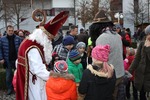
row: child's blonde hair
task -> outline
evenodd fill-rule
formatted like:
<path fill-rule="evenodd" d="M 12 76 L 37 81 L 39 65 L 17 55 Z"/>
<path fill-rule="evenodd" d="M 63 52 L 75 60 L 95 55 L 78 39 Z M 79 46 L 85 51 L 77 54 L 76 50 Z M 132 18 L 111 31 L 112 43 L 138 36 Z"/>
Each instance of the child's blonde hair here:
<path fill-rule="evenodd" d="M 135 55 L 135 51 L 132 47 L 128 47 L 127 50 L 127 54 L 128 56 L 132 56 Z"/>

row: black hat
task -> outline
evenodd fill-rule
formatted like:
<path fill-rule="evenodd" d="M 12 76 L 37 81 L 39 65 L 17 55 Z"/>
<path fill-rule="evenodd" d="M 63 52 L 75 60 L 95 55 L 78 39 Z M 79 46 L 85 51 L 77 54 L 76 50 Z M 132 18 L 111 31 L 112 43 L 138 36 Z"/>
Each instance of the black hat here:
<path fill-rule="evenodd" d="M 93 20 L 94 20 L 94 23 L 102 23 L 111 22 L 111 21 L 108 17 L 108 16 L 104 10 L 100 10 L 95 16 Z"/>

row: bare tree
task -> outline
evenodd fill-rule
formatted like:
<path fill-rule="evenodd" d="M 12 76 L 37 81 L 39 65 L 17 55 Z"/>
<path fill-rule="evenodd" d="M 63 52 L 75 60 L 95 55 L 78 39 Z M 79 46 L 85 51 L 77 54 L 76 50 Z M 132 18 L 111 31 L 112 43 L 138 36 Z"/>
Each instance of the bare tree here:
<path fill-rule="evenodd" d="M 99 0 L 94 0 L 90 1 L 84 0 L 79 0 L 81 1 L 77 3 L 77 6 L 79 6 L 79 9 L 77 9 L 77 14 L 79 18 L 80 19 L 81 19 L 83 27 L 85 27 L 85 24 L 88 22 L 92 22 L 94 17 L 96 16 L 94 15 L 98 12 L 99 8 Z"/>
<path fill-rule="evenodd" d="M 2 0 L 0 0 L 0 21 L 2 18 L 2 14 L 3 16 L 2 11 Z"/>
<path fill-rule="evenodd" d="M 91 14 L 93 15 L 93 19 L 95 15 L 99 10 L 99 0 L 92 0 L 91 5 Z"/>
<path fill-rule="evenodd" d="M 82 22 L 83 27 L 85 27 L 85 25 L 88 21 L 89 23 L 90 18 L 91 20 L 90 15 L 90 8 L 89 10 L 90 3 L 87 1 L 83 0 L 78 3 L 78 4 L 80 7 L 81 8 L 77 10 L 78 20 L 79 18 Z"/>
<path fill-rule="evenodd" d="M 110 0 L 102 0 L 98 3 L 100 4 L 100 9 L 104 9 L 106 12 L 110 12 Z"/>
<path fill-rule="evenodd" d="M 6 24 L 8 21 L 14 23 L 12 24 L 17 25 L 17 29 L 19 29 L 19 25 L 21 21 L 21 19 L 26 17 L 27 13 L 29 10 L 28 10 L 30 7 L 30 0 L 3 0 L 3 5 L 4 15 L 3 16 L 5 17 L 3 17 L 5 21 Z"/>
<path fill-rule="evenodd" d="M 115 14 L 119 12 L 120 13 L 122 13 L 122 9 L 123 11 L 122 6 L 123 0 L 109 0 L 110 4 L 110 14 L 111 18 L 114 22 L 118 20 L 114 17 Z M 123 24 L 121 19 L 120 22 L 121 20 L 120 24 Z"/>
<path fill-rule="evenodd" d="M 148 10 L 149 12 L 147 2 L 141 1 L 143 0 L 138 0 L 138 2 L 137 2 L 134 0 L 134 2 L 132 3 L 130 3 L 129 8 L 130 6 L 129 10 L 126 11 L 124 15 L 125 17 L 126 15 L 126 20 L 128 20 L 130 22 L 134 22 L 135 25 L 141 24 L 145 22 L 148 22 L 148 18 L 149 20 L 148 16 L 149 16 L 148 13 L 149 15 Z"/>
<path fill-rule="evenodd" d="M 113 0 L 94 0 L 90 1 L 84 0 L 80 0 L 80 2 L 78 2 L 79 9 L 77 9 L 77 13 L 82 22 L 82 24 L 84 27 L 87 22 L 92 22 L 94 18 L 96 13 L 101 9 L 105 10 L 108 15 L 109 15 L 110 19 L 112 19 L 111 13 L 110 10 L 110 2 Z"/>

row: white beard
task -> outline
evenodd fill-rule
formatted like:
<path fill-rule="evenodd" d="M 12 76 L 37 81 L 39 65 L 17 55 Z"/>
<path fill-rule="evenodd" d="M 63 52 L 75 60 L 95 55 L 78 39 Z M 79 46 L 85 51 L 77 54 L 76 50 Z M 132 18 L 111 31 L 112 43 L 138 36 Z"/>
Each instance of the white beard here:
<path fill-rule="evenodd" d="M 53 51 L 52 43 L 48 38 L 48 36 L 44 33 L 43 32 L 41 29 L 35 29 L 32 34 L 29 35 L 29 40 L 33 40 L 32 41 L 36 40 L 37 42 L 38 43 L 44 47 L 43 49 L 44 53 L 44 56 L 47 64 L 49 64 L 52 59 L 52 49 Z"/>

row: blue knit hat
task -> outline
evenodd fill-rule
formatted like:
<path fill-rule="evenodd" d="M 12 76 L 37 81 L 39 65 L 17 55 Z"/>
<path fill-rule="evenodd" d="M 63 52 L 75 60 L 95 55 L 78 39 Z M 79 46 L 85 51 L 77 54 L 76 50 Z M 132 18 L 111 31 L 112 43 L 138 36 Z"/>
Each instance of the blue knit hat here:
<path fill-rule="evenodd" d="M 69 59 L 74 62 L 75 61 L 81 59 L 81 57 L 78 51 L 77 50 L 74 50 L 70 51 L 69 55 Z"/>
<path fill-rule="evenodd" d="M 65 36 L 63 39 L 62 44 L 63 42 L 63 45 L 67 46 L 65 45 L 70 45 L 75 43 L 74 38 L 71 36 Z"/>

